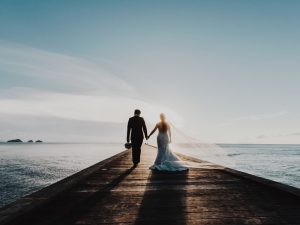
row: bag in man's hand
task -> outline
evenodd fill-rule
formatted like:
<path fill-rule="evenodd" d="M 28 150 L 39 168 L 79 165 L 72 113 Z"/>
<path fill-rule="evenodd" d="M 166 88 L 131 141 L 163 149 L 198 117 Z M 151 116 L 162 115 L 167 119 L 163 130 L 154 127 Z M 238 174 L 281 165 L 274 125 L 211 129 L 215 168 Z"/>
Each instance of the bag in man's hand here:
<path fill-rule="evenodd" d="M 130 143 L 125 143 L 125 145 L 124 145 L 126 149 L 128 149 L 132 148 L 132 144 Z"/>

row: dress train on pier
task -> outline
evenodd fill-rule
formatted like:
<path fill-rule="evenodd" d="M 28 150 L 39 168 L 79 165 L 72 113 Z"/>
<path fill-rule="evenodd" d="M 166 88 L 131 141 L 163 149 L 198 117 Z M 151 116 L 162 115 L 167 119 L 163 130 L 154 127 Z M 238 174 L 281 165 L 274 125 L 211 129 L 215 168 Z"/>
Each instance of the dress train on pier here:
<path fill-rule="evenodd" d="M 157 137 L 157 142 L 158 150 L 156 158 L 154 164 L 149 168 L 153 170 L 166 171 L 183 171 L 188 170 L 188 168 L 187 163 L 181 160 L 169 147 L 169 138 L 167 133 L 165 132 L 160 132 Z"/>

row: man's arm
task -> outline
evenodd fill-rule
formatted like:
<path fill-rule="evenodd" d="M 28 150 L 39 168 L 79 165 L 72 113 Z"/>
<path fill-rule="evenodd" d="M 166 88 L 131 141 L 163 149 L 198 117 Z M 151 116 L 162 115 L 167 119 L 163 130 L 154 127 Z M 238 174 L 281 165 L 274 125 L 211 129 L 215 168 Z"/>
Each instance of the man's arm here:
<path fill-rule="evenodd" d="M 144 119 L 143 120 L 143 128 L 142 126 L 144 134 L 146 139 L 148 139 L 147 130 L 147 129 Z"/>
<path fill-rule="evenodd" d="M 131 120 L 129 119 L 127 126 L 127 143 L 131 142 L 130 141 L 131 126 Z"/>

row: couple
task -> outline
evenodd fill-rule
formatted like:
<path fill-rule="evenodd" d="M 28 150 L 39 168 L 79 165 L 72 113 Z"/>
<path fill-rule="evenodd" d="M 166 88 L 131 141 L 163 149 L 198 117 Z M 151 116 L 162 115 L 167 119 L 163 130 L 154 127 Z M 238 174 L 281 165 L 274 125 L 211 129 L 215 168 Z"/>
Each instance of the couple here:
<path fill-rule="evenodd" d="M 157 144 L 158 150 L 156 158 L 154 164 L 149 168 L 153 170 L 166 171 L 181 171 L 188 170 L 187 165 L 182 161 L 180 159 L 175 153 L 173 153 L 169 147 L 169 143 L 171 142 L 171 132 L 170 125 L 166 121 L 165 115 L 163 114 L 160 115 L 160 122 L 156 124 L 156 125 L 152 132 L 147 137 L 147 128 L 144 119 L 140 117 L 141 111 L 136 109 L 134 113 L 134 116 L 129 119 L 127 129 L 127 144 L 131 139 L 132 153 L 132 161 L 136 167 L 140 161 L 141 147 L 145 135 L 147 141 L 153 133 L 158 129 L 159 133 L 157 137 Z"/>

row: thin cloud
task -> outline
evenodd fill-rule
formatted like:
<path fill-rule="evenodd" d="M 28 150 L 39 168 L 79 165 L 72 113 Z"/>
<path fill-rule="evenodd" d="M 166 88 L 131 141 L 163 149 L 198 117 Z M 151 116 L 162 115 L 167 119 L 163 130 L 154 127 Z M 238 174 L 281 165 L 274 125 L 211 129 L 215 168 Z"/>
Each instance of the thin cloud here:
<path fill-rule="evenodd" d="M 179 126 L 182 122 L 182 118 L 170 108 L 152 103 L 144 99 L 136 93 L 135 88 L 121 78 L 110 72 L 103 69 L 98 65 L 81 58 L 74 57 L 62 54 L 36 49 L 29 47 L 4 43 L 0 41 L 0 69 L 1 75 L 0 80 L 3 80 L 4 87 L 0 92 L 0 115 L 14 115 L 14 124 L 21 124 L 23 118 L 30 117 L 39 117 L 39 123 L 47 123 L 48 118 L 52 118 L 100 123 L 106 122 L 111 123 L 122 123 L 127 122 L 128 116 L 132 116 L 134 108 L 140 108 L 147 122 L 154 123 L 158 120 L 158 117 L 161 112 L 165 112 L 170 120 Z M 18 86 L 10 83 L 5 84 L 5 80 L 9 80 L 11 75 L 17 76 L 19 80 L 18 84 L 22 82 L 27 85 Z M 61 137 L 60 133 L 50 134 L 49 135 Z M 69 130 L 70 134 L 75 131 Z M 44 118 L 45 122 L 40 118 Z"/>
<path fill-rule="evenodd" d="M 25 115 L 46 116 L 50 116 L 62 118 L 101 122 L 123 122 L 127 120 L 128 115 L 132 114 L 134 108 L 142 108 L 143 114 L 148 116 L 152 123 L 154 124 L 160 112 L 165 112 L 172 121 L 181 121 L 181 117 L 167 107 L 151 104 L 145 101 L 132 98 L 111 96 L 92 95 L 72 94 L 47 92 L 35 90 L 26 91 L 26 89 L 20 89 L 23 91 L 19 93 L 18 97 L 5 99 L 0 99 L 0 113 Z"/>
<path fill-rule="evenodd" d="M 259 139 L 272 138 L 285 137 L 300 136 L 300 132 L 293 132 L 295 133 L 282 134 L 278 134 L 264 135 L 266 134 L 262 135 L 258 135 L 257 138 Z"/>
<path fill-rule="evenodd" d="M 10 74 L 17 74 L 21 80 L 39 82 L 41 88 L 48 90 L 70 91 L 78 91 L 91 93 L 93 92 L 105 94 L 106 93 L 122 94 L 131 95 L 135 93 L 134 88 L 126 82 L 111 72 L 105 70 L 98 65 L 87 60 L 80 58 L 58 53 L 41 50 L 22 45 L 7 43 L 0 40 L 0 71 L 2 71 L 2 76 L 10 76 Z"/>
<path fill-rule="evenodd" d="M 233 121 L 220 124 L 221 127 L 231 126 L 240 122 L 247 121 L 256 121 L 270 119 L 281 117 L 286 115 L 290 113 L 286 111 L 280 111 L 278 112 L 267 114 L 260 114 L 245 116 L 234 119 Z"/>
<path fill-rule="evenodd" d="M 263 139 L 269 137 L 266 135 L 258 135 L 257 138 L 259 139 Z"/>
<path fill-rule="evenodd" d="M 279 111 L 281 112 L 277 112 L 269 114 L 263 114 L 253 115 L 242 117 L 235 119 L 238 121 L 257 120 L 262 120 L 267 119 L 280 117 L 288 114 L 288 112 L 286 111 Z"/>

